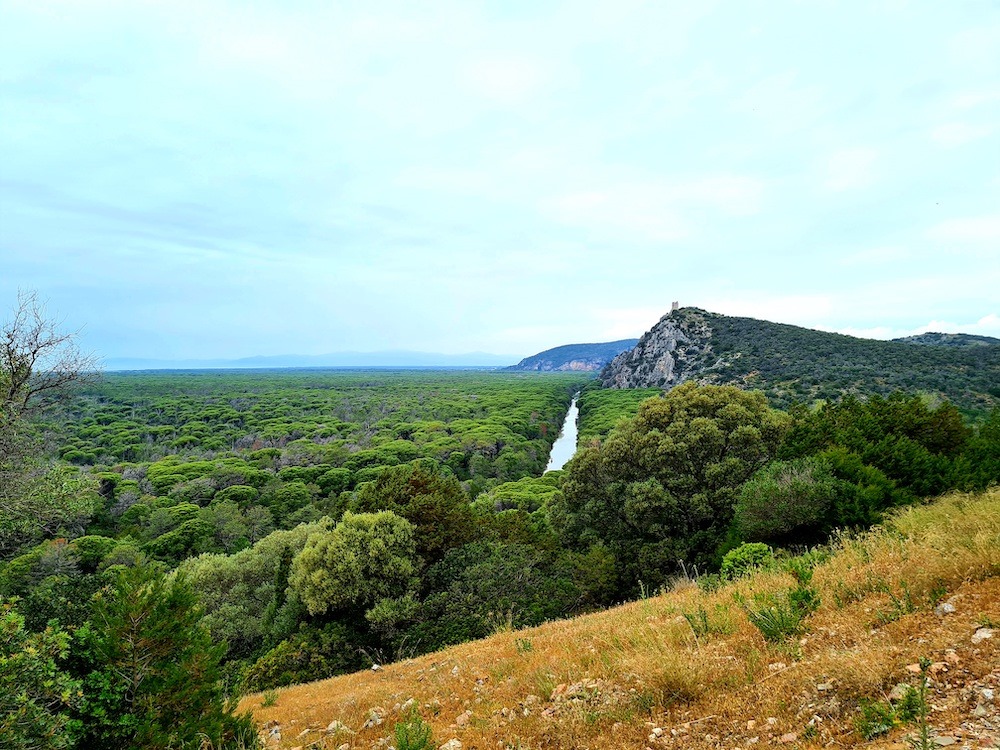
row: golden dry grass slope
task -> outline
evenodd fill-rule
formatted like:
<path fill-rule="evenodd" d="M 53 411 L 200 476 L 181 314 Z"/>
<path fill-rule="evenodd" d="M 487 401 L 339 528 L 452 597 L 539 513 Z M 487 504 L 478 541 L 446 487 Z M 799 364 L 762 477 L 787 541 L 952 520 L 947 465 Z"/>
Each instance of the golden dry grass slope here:
<path fill-rule="evenodd" d="M 802 635 L 778 644 L 766 642 L 734 597 L 781 592 L 794 584 L 787 571 L 762 572 L 709 593 L 682 581 L 670 592 L 591 615 L 517 632 L 507 632 L 384 668 L 279 690 L 276 703 L 264 708 L 261 694 L 245 696 L 241 707 L 252 709 L 273 747 L 386 748 L 394 744 L 393 727 L 412 709 L 434 728 L 434 747 L 494 749 L 586 748 L 909 747 L 918 725 L 902 722 L 876 737 L 878 719 L 858 724 L 865 701 L 886 701 L 898 683 L 917 685 L 916 665 L 922 657 L 932 662 L 927 702 L 932 747 L 997 747 L 1000 732 L 1000 488 L 978 495 L 954 495 L 898 513 L 885 528 L 835 544 L 833 555 L 816 566 L 813 582 L 822 600 L 818 610 L 806 619 Z"/>

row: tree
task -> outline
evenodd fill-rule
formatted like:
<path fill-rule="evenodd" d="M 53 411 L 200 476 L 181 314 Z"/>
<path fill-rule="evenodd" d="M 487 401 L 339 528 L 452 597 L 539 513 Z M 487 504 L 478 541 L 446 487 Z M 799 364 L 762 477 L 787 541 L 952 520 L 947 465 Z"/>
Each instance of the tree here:
<path fill-rule="evenodd" d="M 346 514 L 334 529 L 316 532 L 309 537 L 304 547 L 293 560 L 289 584 L 313 616 L 333 610 L 364 610 L 382 599 L 400 596 L 414 586 L 416 569 L 413 526 L 406 520 L 388 511 L 377 513 Z"/>
<path fill-rule="evenodd" d="M 620 424 L 603 443 L 584 448 L 567 464 L 562 493 L 553 498 L 552 523 L 565 541 L 580 548 L 603 542 L 618 559 L 622 589 L 631 594 L 640 580 L 656 586 L 683 563 L 706 566 L 715 563 L 718 550 L 732 517 L 739 486 L 773 457 L 789 424 L 787 416 L 769 408 L 763 393 L 743 391 L 731 386 L 699 386 L 689 381 L 662 396 L 644 401 L 635 417 Z"/>
<path fill-rule="evenodd" d="M 216 746 L 235 737 L 253 742 L 253 730 L 247 718 L 234 716 L 222 697 L 219 664 L 225 644 L 215 644 L 203 621 L 195 592 L 183 575 L 168 576 L 155 566 L 123 569 L 111 586 L 95 595 L 91 619 L 78 633 L 82 658 L 89 668 L 85 672 L 81 746 L 141 749 L 203 747 L 206 739 Z"/>
<path fill-rule="evenodd" d="M 41 633 L 26 632 L 24 619 L 14 607 L 14 603 L 0 597 L 0 736 L 4 748 L 43 750 L 70 747 L 74 742 L 67 729 L 70 720 L 69 711 L 79 700 L 79 683 L 71 678 L 59 665 L 68 655 L 70 636 L 56 627 L 48 627 Z"/>
<path fill-rule="evenodd" d="M 23 545 L 90 514 L 95 500 L 94 495 L 62 474 L 55 474 L 38 459 L 39 451 L 31 417 L 58 397 L 64 395 L 72 385 L 88 379 L 96 370 L 94 358 L 82 353 L 76 342 L 76 334 L 61 332 L 56 322 L 47 317 L 35 293 L 21 292 L 12 318 L 0 327 L 0 556 L 8 555 Z"/>

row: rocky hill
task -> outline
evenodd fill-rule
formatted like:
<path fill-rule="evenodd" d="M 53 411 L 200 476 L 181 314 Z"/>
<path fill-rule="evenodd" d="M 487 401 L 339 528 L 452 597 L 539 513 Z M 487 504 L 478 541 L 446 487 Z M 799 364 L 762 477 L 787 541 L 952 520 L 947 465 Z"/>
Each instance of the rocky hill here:
<path fill-rule="evenodd" d="M 775 405 L 786 406 L 792 402 L 839 398 L 845 393 L 866 394 L 887 394 L 895 390 L 925 393 L 932 397 L 945 398 L 969 413 L 984 413 L 1000 405 L 1000 346 L 974 345 L 916 345 L 912 342 L 870 340 L 749 318 L 725 316 L 690 307 L 667 313 L 632 349 L 615 357 L 599 375 L 604 388 L 669 388 L 688 380 L 716 384 L 729 384 L 764 390 Z"/>
<path fill-rule="evenodd" d="M 895 339 L 893 341 L 922 345 L 957 347 L 982 346 L 1000 346 L 1000 339 L 992 337 L 979 335 L 957 333 L 957 334 L 934 332 L 927 332 L 922 334 Z"/>
<path fill-rule="evenodd" d="M 576 344 L 559 346 L 522 359 L 518 364 L 505 369 L 517 371 L 568 371 L 595 372 L 600 370 L 617 355 L 632 348 L 638 343 L 638 339 L 627 339 L 612 342 Z"/>

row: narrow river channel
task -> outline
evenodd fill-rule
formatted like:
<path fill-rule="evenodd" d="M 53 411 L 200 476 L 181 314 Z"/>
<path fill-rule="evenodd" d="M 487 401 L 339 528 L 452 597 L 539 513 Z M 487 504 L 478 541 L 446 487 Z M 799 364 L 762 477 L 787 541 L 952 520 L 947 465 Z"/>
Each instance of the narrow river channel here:
<path fill-rule="evenodd" d="M 565 422 L 557 440 L 553 445 L 546 471 L 561 469 L 575 453 L 577 446 L 577 440 L 578 432 L 577 421 L 579 410 L 577 404 L 579 393 L 573 395 L 573 398 Z"/>

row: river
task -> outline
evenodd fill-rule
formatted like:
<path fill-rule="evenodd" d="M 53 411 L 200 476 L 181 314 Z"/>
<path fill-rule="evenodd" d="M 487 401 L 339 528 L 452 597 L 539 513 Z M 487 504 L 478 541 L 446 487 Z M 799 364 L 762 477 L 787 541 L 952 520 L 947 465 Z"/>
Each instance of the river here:
<path fill-rule="evenodd" d="M 577 401 L 580 393 L 574 395 L 561 432 L 553 445 L 546 471 L 561 469 L 575 453 L 577 446 L 578 429 L 577 422 L 579 412 Z"/>

